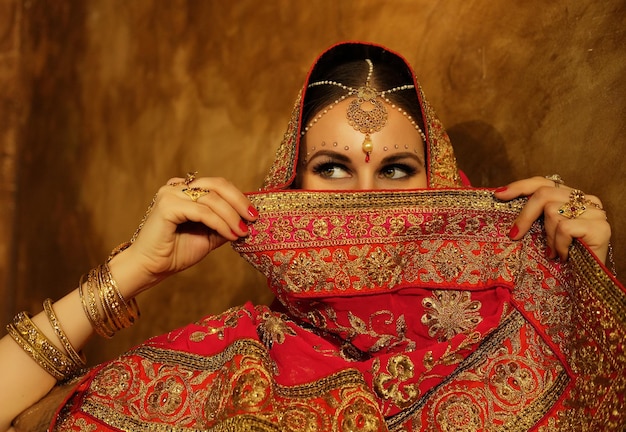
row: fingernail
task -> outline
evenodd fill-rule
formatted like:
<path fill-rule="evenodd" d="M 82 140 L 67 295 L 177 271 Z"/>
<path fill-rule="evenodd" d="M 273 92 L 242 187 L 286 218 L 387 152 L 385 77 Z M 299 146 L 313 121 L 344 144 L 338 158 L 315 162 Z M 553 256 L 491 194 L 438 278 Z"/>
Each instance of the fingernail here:
<path fill-rule="evenodd" d="M 240 220 L 239 222 L 239 226 L 240 230 L 246 233 L 248 232 L 248 227 L 244 221 Z"/>
<path fill-rule="evenodd" d="M 546 248 L 545 253 L 547 258 L 550 258 L 552 254 L 552 251 L 550 247 L 548 246 L 546 246 Z"/>
<path fill-rule="evenodd" d="M 235 232 L 231 229 L 231 231 L 232 235 L 236 237 L 240 237 L 240 235 Z"/>
<path fill-rule="evenodd" d="M 255 218 L 258 217 L 259 214 L 257 209 L 255 207 L 251 206 L 249 206 L 248 209 L 248 213 L 251 217 Z"/>
<path fill-rule="evenodd" d="M 498 187 L 495 191 L 497 193 L 505 191 L 508 189 L 507 186 L 500 186 L 502 187 Z"/>
<path fill-rule="evenodd" d="M 517 236 L 518 232 L 519 234 L 519 227 L 518 229 L 517 225 L 513 225 L 513 226 L 509 232 L 508 235 L 508 237 L 512 239 Z"/>

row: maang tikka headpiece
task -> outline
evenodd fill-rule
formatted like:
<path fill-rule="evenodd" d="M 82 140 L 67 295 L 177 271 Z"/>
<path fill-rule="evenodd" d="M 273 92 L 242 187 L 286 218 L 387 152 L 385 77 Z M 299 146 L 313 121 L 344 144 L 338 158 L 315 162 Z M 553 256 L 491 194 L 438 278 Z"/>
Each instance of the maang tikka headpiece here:
<path fill-rule="evenodd" d="M 316 116 L 304 129 L 301 133 L 303 135 L 324 115 L 336 105 L 350 96 L 357 96 L 348 106 L 346 113 L 349 124 L 356 130 L 366 135 L 361 147 L 365 155 L 365 161 L 369 162 L 371 153 L 373 149 L 373 143 L 370 134 L 380 131 L 386 124 L 388 116 L 384 101 L 393 108 L 395 108 L 410 120 L 425 142 L 426 138 L 424 133 L 416 122 L 406 111 L 392 103 L 385 95 L 398 91 L 410 89 L 415 89 L 413 84 L 400 86 L 380 92 L 369 84 L 373 73 L 373 64 L 370 59 L 366 59 L 369 69 L 365 85 L 356 89 L 335 81 L 324 80 L 308 84 L 308 88 L 321 85 L 332 85 L 340 87 L 349 92 L 336 100 Z"/>

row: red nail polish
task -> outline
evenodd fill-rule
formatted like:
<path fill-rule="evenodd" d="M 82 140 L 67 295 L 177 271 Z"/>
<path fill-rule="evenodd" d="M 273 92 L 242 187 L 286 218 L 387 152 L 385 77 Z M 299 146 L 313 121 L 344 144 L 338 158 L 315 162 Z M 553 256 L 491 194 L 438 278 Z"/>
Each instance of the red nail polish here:
<path fill-rule="evenodd" d="M 550 247 L 548 246 L 546 246 L 546 251 L 545 251 L 547 259 L 548 258 L 550 258 L 552 254 L 552 251 Z"/>
<path fill-rule="evenodd" d="M 240 237 L 240 235 L 235 232 L 231 229 L 231 231 L 232 235 L 236 237 Z"/>
<path fill-rule="evenodd" d="M 246 233 L 248 232 L 248 227 L 244 221 L 240 220 L 239 225 L 240 230 Z"/>
<path fill-rule="evenodd" d="M 498 187 L 495 191 L 497 193 L 505 191 L 508 189 L 507 186 L 500 186 L 502 187 Z"/>
<path fill-rule="evenodd" d="M 248 213 L 251 217 L 255 218 L 258 217 L 259 214 L 256 208 L 252 206 L 249 206 L 248 209 Z"/>
<path fill-rule="evenodd" d="M 518 229 L 517 225 L 513 225 L 513 226 L 509 232 L 508 234 L 509 238 L 514 239 L 512 238 L 516 237 L 519 232 L 519 227 Z"/>

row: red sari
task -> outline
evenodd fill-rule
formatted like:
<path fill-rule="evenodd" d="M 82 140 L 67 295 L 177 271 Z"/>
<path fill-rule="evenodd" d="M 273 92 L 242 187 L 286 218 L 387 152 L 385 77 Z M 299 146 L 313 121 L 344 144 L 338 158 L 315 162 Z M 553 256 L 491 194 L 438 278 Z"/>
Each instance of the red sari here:
<path fill-rule="evenodd" d="M 626 358 L 626 295 L 624 289 L 583 244 L 574 243 L 566 266 L 545 259 L 545 238 L 539 221 L 521 241 L 511 241 L 506 234 L 525 201 L 498 202 L 490 191 L 465 188 L 461 182 L 448 137 L 415 82 L 426 128 L 429 190 L 385 192 L 307 192 L 286 190 L 295 173 L 301 122 L 299 101 L 263 191 L 249 196 L 260 212 L 260 219 L 250 226 L 250 235 L 232 246 L 266 276 L 280 304 L 276 307 L 244 305 L 149 340 L 115 360 L 95 367 L 79 382 L 51 425 L 55 431 L 121 430 L 152 430 L 365 431 L 622 430 L 625 424 Z M 321 56 L 366 49 L 368 55 L 396 55 L 378 47 L 344 43 Z"/>

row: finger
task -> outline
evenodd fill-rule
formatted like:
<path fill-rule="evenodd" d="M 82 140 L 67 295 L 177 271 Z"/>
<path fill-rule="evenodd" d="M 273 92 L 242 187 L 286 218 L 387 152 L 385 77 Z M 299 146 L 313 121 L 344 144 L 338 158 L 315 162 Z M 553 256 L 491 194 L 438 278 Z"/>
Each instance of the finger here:
<path fill-rule="evenodd" d="M 202 213 L 197 217 L 203 216 L 214 223 L 218 220 L 224 221 L 230 228 L 231 233 L 237 237 L 248 235 L 248 227 L 243 216 L 253 221 L 255 218 L 250 209 L 252 205 L 247 198 L 237 189 L 228 182 L 225 182 L 219 179 L 206 179 L 205 182 L 197 182 L 197 185 L 203 184 L 212 185 L 214 189 L 196 187 L 192 188 L 181 188 L 180 193 L 185 195 L 194 203 L 198 205 L 207 207 L 209 212 Z M 217 225 L 208 225 L 211 227 L 217 229 Z M 213 219 L 213 214 L 217 215 L 218 219 Z M 230 235 L 225 236 L 232 239 Z M 235 206 L 239 207 L 238 211 Z M 223 231 L 219 232 L 224 235 Z M 245 210 L 246 213 L 242 215 Z"/>
<path fill-rule="evenodd" d="M 559 204 L 552 202 L 545 204 L 544 211 L 544 228 L 546 235 L 546 257 L 549 259 L 553 259 L 557 257 L 557 252 L 555 242 L 556 235 L 559 223 L 565 219 L 558 214 Z"/>
<path fill-rule="evenodd" d="M 504 201 L 508 201 L 523 196 L 529 196 L 535 193 L 535 191 L 542 187 L 552 187 L 556 189 L 561 189 L 554 187 L 555 183 L 553 181 L 540 176 L 536 176 L 530 178 L 517 181 L 508 184 L 508 185 L 497 188 L 494 192 L 495 197 Z"/>
<path fill-rule="evenodd" d="M 229 240 L 235 240 L 244 233 L 234 231 L 231 227 L 237 228 L 241 219 L 234 209 L 231 208 L 230 216 L 225 217 L 230 220 L 224 220 L 224 213 L 222 210 L 221 215 L 217 213 L 210 207 L 193 200 L 183 192 L 185 185 L 170 186 L 166 185 L 161 188 L 157 194 L 152 212 L 160 214 L 158 218 L 148 217 L 144 230 L 148 225 L 152 226 L 156 223 L 170 223 L 174 225 L 176 230 L 180 232 L 184 231 L 182 225 L 188 222 L 196 222 L 201 223 L 225 238 Z M 158 232 L 164 228 L 157 228 Z"/>
<path fill-rule="evenodd" d="M 259 214 L 257 210 L 252 204 L 250 200 L 233 184 L 224 178 L 216 177 L 206 178 L 199 178 L 194 181 L 194 187 L 199 187 L 207 189 L 221 197 L 231 208 L 235 209 L 239 216 L 249 221 L 253 221 L 257 219 Z"/>
<path fill-rule="evenodd" d="M 564 261 L 568 258 L 569 250 L 571 243 L 574 239 L 579 239 L 585 243 L 596 255 L 604 263 L 608 252 L 608 246 L 611 234 L 611 229 L 604 212 L 597 209 L 590 209 L 577 218 L 571 219 L 565 219 L 559 223 L 555 233 L 555 245 L 556 251 L 560 259 Z"/>
<path fill-rule="evenodd" d="M 166 183 L 166 185 L 173 186 L 178 185 L 176 184 L 181 184 L 184 182 L 184 178 L 178 177 L 172 177 L 174 178 L 170 178 Z"/>
<path fill-rule="evenodd" d="M 214 198 L 207 202 L 200 202 L 201 198 L 207 201 L 207 197 L 212 194 L 206 195 L 194 202 L 181 191 L 170 198 L 170 202 L 164 204 L 164 207 L 169 207 L 170 216 L 180 228 L 188 222 L 200 223 L 217 233 L 226 239 L 231 241 L 247 234 L 247 227 L 236 211 L 223 202 L 215 193 Z M 166 213 L 169 211 L 164 209 Z"/>
<path fill-rule="evenodd" d="M 541 217 L 548 203 L 552 203 L 559 206 L 569 198 L 570 188 L 555 188 L 552 186 L 541 186 L 534 190 L 534 192 L 530 197 L 517 217 L 509 234 L 510 237 L 515 240 L 520 238 L 527 233 L 534 222 Z"/>

